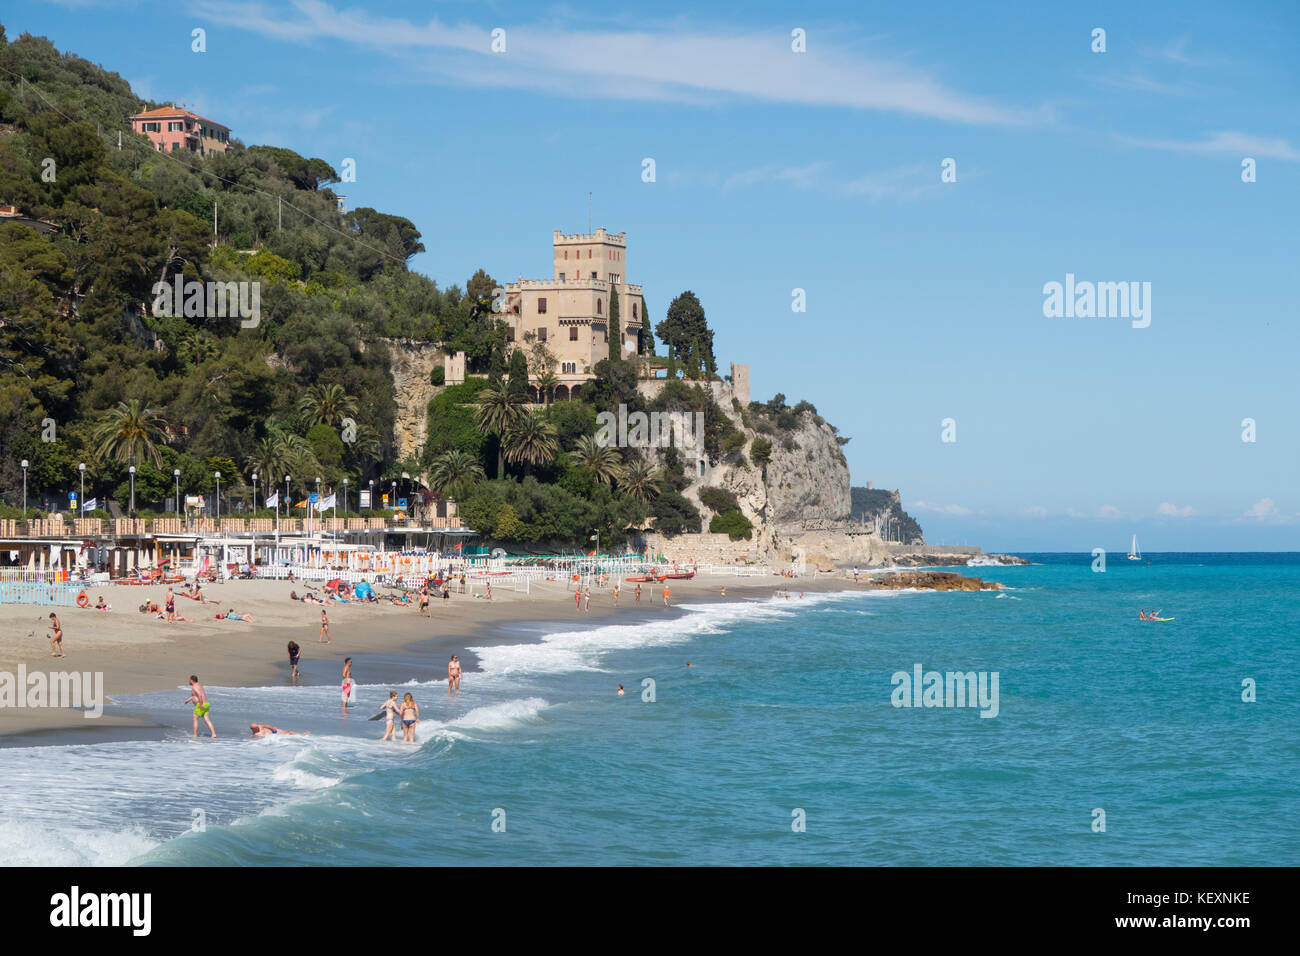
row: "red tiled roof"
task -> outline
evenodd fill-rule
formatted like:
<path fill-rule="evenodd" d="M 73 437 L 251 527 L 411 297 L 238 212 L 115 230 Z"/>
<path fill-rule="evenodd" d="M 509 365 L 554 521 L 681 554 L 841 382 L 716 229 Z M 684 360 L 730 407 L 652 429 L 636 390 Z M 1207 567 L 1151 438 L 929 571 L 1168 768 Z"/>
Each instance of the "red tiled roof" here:
<path fill-rule="evenodd" d="M 201 121 L 206 124 L 220 127 L 229 131 L 230 128 L 220 123 L 208 119 L 190 111 L 179 107 L 164 107 L 137 114 L 131 117 L 132 120 L 162 118 L 176 116 L 187 116 Z"/>

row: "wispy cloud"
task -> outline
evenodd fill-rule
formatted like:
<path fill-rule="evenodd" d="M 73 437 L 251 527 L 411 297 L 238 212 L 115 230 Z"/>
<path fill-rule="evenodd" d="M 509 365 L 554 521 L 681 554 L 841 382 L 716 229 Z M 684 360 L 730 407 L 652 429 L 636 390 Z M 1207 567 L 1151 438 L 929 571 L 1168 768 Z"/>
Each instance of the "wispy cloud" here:
<path fill-rule="evenodd" d="M 373 14 L 360 8 L 338 9 L 320 0 L 294 0 L 287 10 L 256 2 L 232 3 L 198 0 L 194 12 L 208 20 L 280 40 L 298 42 L 328 39 L 407 58 L 412 69 L 457 84 L 534 90 L 569 96 L 702 102 L 734 99 L 894 112 L 971 125 L 1022 125 L 1047 118 L 1044 111 L 1008 106 L 955 89 L 918 68 L 895 59 L 861 56 L 830 30 L 809 35 L 806 53 L 793 53 L 787 28 L 742 33 L 727 27 L 667 32 L 507 26 L 505 53 L 490 52 L 492 25 L 447 25 L 434 18 L 423 24 Z"/>
<path fill-rule="evenodd" d="M 1259 500 L 1246 511 L 1244 517 L 1265 523 L 1276 524 L 1288 524 L 1296 521 L 1296 516 L 1287 515 L 1280 511 L 1272 498 L 1264 497 Z"/>
<path fill-rule="evenodd" d="M 1179 507 L 1170 502 L 1162 502 L 1158 507 L 1157 512 L 1158 516 L 1169 517 L 1186 518 L 1194 515 L 1195 511 L 1189 506 Z"/>
<path fill-rule="evenodd" d="M 1102 505 L 1096 509 L 1096 517 L 1110 520 L 1123 518 L 1122 512 L 1116 507 L 1112 505 Z"/>
<path fill-rule="evenodd" d="M 1036 505 L 1023 509 L 1022 514 L 1027 517 L 1032 518 L 1039 519 L 1047 517 L 1048 511 L 1045 507 Z"/>
<path fill-rule="evenodd" d="M 927 512 L 944 514 L 956 516 L 965 516 L 971 514 L 971 510 L 962 506 L 955 504 L 933 504 L 922 501 L 917 501 L 911 507 L 916 510 Z"/>
<path fill-rule="evenodd" d="M 1220 131 L 1207 134 L 1207 138 L 1197 141 L 1159 140 L 1122 137 L 1123 142 L 1140 147 L 1190 153 L 1213 154 L 1225 154 L 1243 157 L 1261 157 L 1293 161 L 1300 160 L 1300 151 L 1283 139 L 1262 137 L 1235 131 Z"/>
<path fill-rule="evenodd" d="M 771 184 L 786 185 L 800 191 L 816 191 L 850 199 L 867 199 L 874 202 L 889 199 L 907 201 L 941 191 L 938 162 L 930 166 L 910 166 L 847 177 L 837 175 L 831 163 L 822 160 L 799 166 L 764 166 L 732 173 L 725 176 L 680 174 L 671 181 L 678 183 L 717 183 L 724 193 Z"/>
<path fill-rule="evenodd" d="M 1107 74 L 1097 77 L 1095 82 L 1101 86 L 1129 91 L 1168 96 L 1192 96 L 1197 94 L 1197 89 L 1189 85 L 1160 81 L 1143 74 L 1130 72 L 1122 74 Z"/>

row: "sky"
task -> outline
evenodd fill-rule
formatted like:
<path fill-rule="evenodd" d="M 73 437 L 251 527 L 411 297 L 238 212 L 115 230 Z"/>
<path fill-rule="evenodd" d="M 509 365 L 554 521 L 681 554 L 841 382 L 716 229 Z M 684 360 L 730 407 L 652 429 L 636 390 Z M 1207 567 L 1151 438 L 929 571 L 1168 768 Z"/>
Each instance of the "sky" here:
<path fill-rule="evenodd" d="M 227 126 L 245 145 L 272 144 L 356 168 L 356 181 L 335 186 L 351 208 L 365 205 L 412 219 L 426 248 L 410 265 L 447 287 L 484 268 L 499 280 L 551 277 L 550 234 L 596 227 L 627 233 L 627 279 L 642 286 L 653 321 L 682 290 L 694 290 L 706 310 L 722 372 L 733 361 L 750 365 L 752 398 L 808 399 L 844 435 L 853 484 L 897 489 L 931 542 L 979 544 L 989 550 L 1125 550 L 1136 533 L 1144 551 L 1300 549 L 1300 400 L 1297 396 L 1300 175 L 1300 6 L 1294 3 L 812 4 L 771 3 L 385 3 L 61 0 L 42 4 L 8 3 L 3 20 L 10 39 L 29 31 L 122 75 L 141 96 L 180 103 Z M 1139 283 L 1147 317 L 1047 315 L 1045 288 L 1072 282 Z"/>

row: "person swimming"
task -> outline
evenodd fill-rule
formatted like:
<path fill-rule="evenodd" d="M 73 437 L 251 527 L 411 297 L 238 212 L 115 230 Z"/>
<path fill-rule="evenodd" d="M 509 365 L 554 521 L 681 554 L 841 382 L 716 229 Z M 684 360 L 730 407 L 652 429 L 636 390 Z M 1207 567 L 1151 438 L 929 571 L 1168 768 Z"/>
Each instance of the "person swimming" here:
<path fill-rule="evenodd" d="M 311 732 L 297 732 L 278 728 L 270 725 L 254 723 L 250 723 L 250 730 L 253 736 L 260 738 L 278 734 L 293 735 L 309 735 Z"/>

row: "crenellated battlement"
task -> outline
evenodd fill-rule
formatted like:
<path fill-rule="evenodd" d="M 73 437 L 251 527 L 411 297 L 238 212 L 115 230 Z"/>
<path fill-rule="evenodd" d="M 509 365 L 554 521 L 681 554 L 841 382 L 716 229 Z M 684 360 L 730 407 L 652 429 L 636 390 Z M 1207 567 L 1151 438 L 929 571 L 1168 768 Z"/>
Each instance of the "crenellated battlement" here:
<path fill-rule="evenodd" d="M 626 247 L 626 233 L 611 234 L 603 227 L 590 234 L 565 234 L 558 230 L 553 230 L 553 243 L 557 245 L 573 243 L 604 243 Z"/>
<path fill-rule="evenodd" d="M 531 280 L 521 278 L 517 281 L 505 283 L 506 293 L 519 292 L 525 289 L 538 289 L 584 291 L 598 291 L 607 292 L 611 284 L 608 280 L 597 279 Z M 633 284 L 619 283 L 619 287 L 628 295 L 642 295 L 642 286 Z"/>

